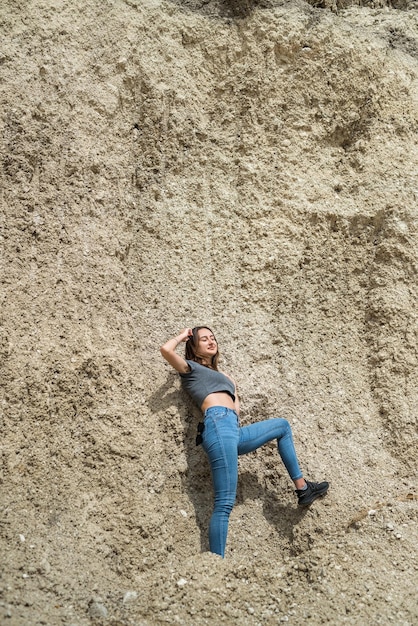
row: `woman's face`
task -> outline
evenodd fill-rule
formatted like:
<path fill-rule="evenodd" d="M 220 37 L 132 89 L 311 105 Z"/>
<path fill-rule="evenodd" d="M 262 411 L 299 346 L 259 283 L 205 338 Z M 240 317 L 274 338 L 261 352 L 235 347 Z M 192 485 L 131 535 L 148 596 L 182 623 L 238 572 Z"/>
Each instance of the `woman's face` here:
<path fill-rule="evenodd" d="M 217 354 L 218 348 L 217 342 L 213 334 L 208 328 L 203 328 L 198 331 L 198 337 L 197 354 L 201 357 L 207 357 L 211 358 Z"/>

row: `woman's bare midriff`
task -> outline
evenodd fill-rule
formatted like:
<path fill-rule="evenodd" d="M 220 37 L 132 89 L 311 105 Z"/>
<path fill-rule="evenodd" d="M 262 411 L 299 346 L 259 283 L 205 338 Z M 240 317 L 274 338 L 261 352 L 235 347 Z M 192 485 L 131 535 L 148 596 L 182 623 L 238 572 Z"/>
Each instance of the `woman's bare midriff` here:
<path fill-rule="evenodd" d="M 235 408 L 234 402 L 232 398 L 228 393 L 224 392 L 216 392 L 208 395 L 205 399 L 201 407 L 202 412 L 204 412 L 209 408 L 216 406 L 220 406 L 228 408 L 234 410 Z"/>

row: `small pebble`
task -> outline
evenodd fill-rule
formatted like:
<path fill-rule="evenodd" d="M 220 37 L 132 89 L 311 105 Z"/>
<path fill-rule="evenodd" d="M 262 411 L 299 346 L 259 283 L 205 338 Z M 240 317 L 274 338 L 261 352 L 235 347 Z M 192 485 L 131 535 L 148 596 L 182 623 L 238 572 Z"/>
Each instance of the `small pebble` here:
<path fill-rule="evenodd" d="M 40 572 L 43 574 L 49 574 L 51 571 L 51 566 L 49 562 L 48 562 L 46 558 L 43 558 L 40 563 Z"/>
<path fill-rule="evenodd" d="M 187 580 L 183 578 L 181 578 L 177 581 L 177 585 L 180 587 L 181 587 L 187 584 Z"/>
<path fill-rule="evenodd" d="M 91 617 L 100 618 L 107 618 L 108 612 L 105 606 L 101 603 L 97 601 L 91 601 L 89 605 L 89 612 L 91 616 Z"/>
<path fill-rule="evenodd" d="M 123 599 L 123 603 L 125 604 L 132 601 L 136 600 L 138 596 L 138 593 L 135 591 L 127 591 L 124 595 Z"/>

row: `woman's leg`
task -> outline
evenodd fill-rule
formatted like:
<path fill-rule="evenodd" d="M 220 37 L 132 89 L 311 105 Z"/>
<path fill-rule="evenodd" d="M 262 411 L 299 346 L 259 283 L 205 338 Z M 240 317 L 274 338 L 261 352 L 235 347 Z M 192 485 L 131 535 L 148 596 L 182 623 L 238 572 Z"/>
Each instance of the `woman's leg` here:
<path fill-rule="evenodd" d="M 272 418 L 240 428 L 240 432 L 238 450 L 239 455 L 245 454 L 255 450 L 266 443 L 277 438 L 278 451 L 291 479 L 295 482 L 296 486 L 304 484 L 303 475 L 300 469 L 293 441 L 292 433 L 290 425 L 288 421 L 282 418 Z"/>
<path fill-rule="evenodd" d="M 238 454 L 245 454 L 254 450 L 273 439 L 277 439 L 278 451 L 289 474 L 295 485 L 299 506 L 308 506 L 319 497 L 325 495 L 329 487 L 329 483 L 325 481 L 318 483 L 305 481 L 299 466 L 294 446 L 290 424 L 285 419 L 279 418 L 274 418 L 246 426 L 240 429 L 240 438 L 238 448 Z"/>
<path fill-rule="evenodd" d="M 220 407 L 215 407 L 207 411 L 203 436 L 203 447 L 210 461 L 214 492 L 214 507 L 209 526 L 209 539 L 210 551 L 224 557 L 228 529 L 229 517 L 235 502 L 238 476 L 238 449 L 239 431 L 237 415 L 233 411 Z"/>

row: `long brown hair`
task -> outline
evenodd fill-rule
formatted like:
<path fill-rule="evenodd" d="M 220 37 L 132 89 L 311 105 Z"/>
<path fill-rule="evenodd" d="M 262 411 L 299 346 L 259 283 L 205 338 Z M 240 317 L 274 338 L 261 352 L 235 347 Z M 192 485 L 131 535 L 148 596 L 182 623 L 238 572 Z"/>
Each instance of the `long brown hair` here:
<path fill-rule="evenodd" d="M 209 327 L 205 326 L 197 326 L 192 329 L 193 334 L 186 343 L 185 352 L 185 360 L 191 360 L 203 365 L 202 358 L 197 355 L 196 352 L 198 345 L 198 331 L 202 329 L 206 329 L 214 336 L 213 331 Z M 218 370 L 219 348 L 216 354 L 212 358 L 210 367 L 215 370 Z"/>

